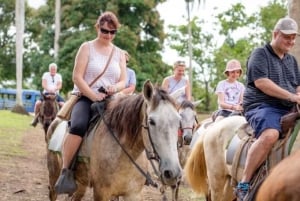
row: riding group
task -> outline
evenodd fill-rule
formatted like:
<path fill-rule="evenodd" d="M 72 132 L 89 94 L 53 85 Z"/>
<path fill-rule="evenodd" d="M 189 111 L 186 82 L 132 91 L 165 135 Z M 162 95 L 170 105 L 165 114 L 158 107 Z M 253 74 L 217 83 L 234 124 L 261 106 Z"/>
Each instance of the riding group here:
<path fill-rule="evenodd" d="M 185 63 L 181 61 L 175 62 L 173 69 L 174 74 L 165 78 L 161 87 L 154 86 L 149 80 L 145 81 L 141 93 L 134 94 L 136 81 L 134 70 L 126 67 L 129 60 L 129 54 L 112 43 L 120 24 L 115 15 L 107 11 L 100 15 L 95 25 L 97 36 L 94 40 L 85 42 L 80 46 L 75 59 L 72 79 L 75 84 L 71 96 L 76 96 L 76 101 L 65 101 L 58 95 L 62 85 L 61 75 L 57 73 L 57 65 L 53 63 L 49 65 L 49 71 L 42 76 L 43 97 L 35 104 L 35 118 L 31 124 L 35 127 L 39 121 L 43 125 L 46 135 L 49 178 L 49 199 L 53 201 L 57 199 L 58 194 L 67 194 L 71 200 L 82 200 L 88 186 L 92 187 L 95 201 L 119 200 L 120 196 L 125 201 L 142 201 L 142 189 L 145 184 L 157 187 L 157 183 L 153 180 L 148 172 L 148 161 L 155 161 L 153 167 L 162 185 L 172 187 L 172 200 L 177 200 L 178 186 L 183 175 L 192 188 L 197 192 L 205 195 L 207 200 L 218 201 L 241 200 L 254 200 L 259 187 L 258 200 L 296 200 L 299 195 L 296 185 L 297 176 L 290 166 L 287 158 L 270 171 L 276 164 L 295 150 L 297 146 L 297 131 L 298 105 L 300 101 L 300 76 L 296 59 L 288 52 L 293 47 L 298 31 L 297 23 L 289 17 L 280 19 L 274 27 L 271 42 L 260 48 L 254 50 L 247 61 L 246 86 L 237 80 L 243 73 L 240 61 L 233 59 L 228 61 L 224 72 L 226 79 L 219 82 L 216 89 L 218 100 L 218 110 L 208 119 L 202 122 L 201 126 L 195 133 L 197 121 L 195 109 L 196 102 L 191 102 L 191 97 L 189 81 L 184 77 Z M 190 142 L 189 155 L 186 162 L 179 161 L 178 150 Z M 59 116 L 60 111 L 70 111 L 70 115 Z M 280 177 L 284 182 L 272 182 Z"/>

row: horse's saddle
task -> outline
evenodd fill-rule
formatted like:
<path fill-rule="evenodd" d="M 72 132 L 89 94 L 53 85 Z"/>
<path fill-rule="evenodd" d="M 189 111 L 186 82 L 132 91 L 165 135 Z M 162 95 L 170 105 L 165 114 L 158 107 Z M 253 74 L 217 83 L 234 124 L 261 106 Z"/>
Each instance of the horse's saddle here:
<path fill-rule="evenodd" d="M 227 165 L 231 165 L 232 185 L 235 186 L 242 175 L 243 170 L 245 165 L 247 153 L 250 147 L 255 140 L 253 129 L 251 127 L 248 123 L 246 123 L 240 127 L 237 132 L 232 139 L 228 143 L 226 154 L 226 161 Z M 267 162 L 269 171 L 273 167 L 284 158 L 289 155 L 291 147 L 293 144 L 298 134 L 299 128 L 298 128 L 291 132 L 285 135 L 286 137 L 278 141 L 274 146 L 268 157 Z"/>
<path fill-rule="evenodd" d="M 79 158 L 79 161 L 87 162 L 89 158 L 91 151 L 91 145 L 93 138 L 95 129 L 97 128 L 100 123 L 104 113 L 105 109 L 105 103 L 104 101 L 102 102 L 98 102 L 94 103 L 91 105 L 92 113 L 92 117 L 89 123 L 89 127 L 87 133 L 84 137 L 78 154 Z M 64 138 L 67 133 L 68 126 L 68 122 L 66 121 L 61 121 L 57 126 L 54 131 L 49 142 L 48 149 L 56 152 L 61 153 L 63 141 Z"/>

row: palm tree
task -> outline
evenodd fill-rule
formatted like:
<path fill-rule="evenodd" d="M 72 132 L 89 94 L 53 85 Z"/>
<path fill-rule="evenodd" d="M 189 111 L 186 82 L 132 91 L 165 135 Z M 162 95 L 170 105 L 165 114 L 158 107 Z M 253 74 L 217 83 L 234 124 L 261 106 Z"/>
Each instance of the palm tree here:
<path fill-rule="evenodd" d="M 292 18 L 297 22 L 299 27 L 300 27 L 300 1 L 298 0 L 288 0 L 288 15 Z M 299 65 L 300 63 L 300 40 L 299 37 L 296 41 L 295 45 L 291 52 L 296 58 L 298 62 Z"/>
<path fill-rule="evenodd" d="M 24 28 L 25 8 L 24 10 L 25 5 L 25 1 L 23 0 L 16 0 L 15 6 L 15 10 L 16 18 L 15 16 L 16 30 L 16 80 L 17 84 L 16 97 L 16 106 L 23 106 L 22 99 L 22 81 L 23 57 L 23 38 Z"/>
<path fill-rule="evenodd" d="M 192 60 L 193 56 L 192 39 L 191 21 L 190 17 L 191 11 L 191 10 L 195 1 L 193 0 L 185 0 L 186 4 L 186 6 L 188 17 L 188 44 L 189 62 L 189 75 L 190 87 L 191 93 L 192 95 L 193 83 L 193 75 Z M 205 0 L 198 0 L 198 4 L 200 5 L 202 1 L 205 2 Z"/>
<path fill-rule="evenodd" d="M 60 27 L 60 20 L 61 4 L 61 0 L 56 0 L 55 3 L 55 30 L 54 47 L 54 56 L 55 60 L 57 60 L 59 48 L 59 43 Z"/>

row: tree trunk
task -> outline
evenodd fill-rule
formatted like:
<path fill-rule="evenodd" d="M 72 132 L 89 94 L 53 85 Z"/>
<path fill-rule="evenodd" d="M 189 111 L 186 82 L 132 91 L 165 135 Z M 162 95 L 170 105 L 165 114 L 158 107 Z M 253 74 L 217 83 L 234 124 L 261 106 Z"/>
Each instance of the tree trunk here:
<path fill-rule="evenodd" d="M 16 0 L 15 10 L 16 14 L 15 22 L 16 24 L 16 80 L 17 84 L 16 91 L 16 105 L 20 105 L 21 106 L 23 105 L 22 100 L 22 82 L 23 58 L 23 42 L 24 24 L 25 10 L 24 8 L 25 4 L 25 0 Z"/>
<path fill-rule="evenodd" d="M 55 3 L 55 31 L 54 48 L 54 56 L 55 60 L 57 60 L 59 48 L 59 43 L 60 27 L 60 14 L 61 4 L 61 0 L 56 0 Z"/>
<path fill-rule="evenodd" d="M 298 25 L 298 27 L 300 27 L 300 1 L 298 0 L 288 0 L 288 15 L 296 21 Z M 300 37 L 298 36 L 296 40 L 296 41 L 295 45 L 291 51 L 291 54 L 295 56 L 297 60 L 299 66 L 300 64 Z M 298 30 L 299 33 L 299 28 Z"/>

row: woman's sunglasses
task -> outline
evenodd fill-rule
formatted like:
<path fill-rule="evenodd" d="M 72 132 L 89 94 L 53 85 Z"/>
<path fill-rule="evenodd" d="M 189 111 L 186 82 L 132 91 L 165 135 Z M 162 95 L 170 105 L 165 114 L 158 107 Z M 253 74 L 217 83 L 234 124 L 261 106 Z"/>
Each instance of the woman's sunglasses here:
<path fill-rule="evenodd" d="M 100 28 L 101 33 L 105 34 L 109 34 L 114 35 L 116 34 L 117 30 L 109 30 L 102 28 Z"/>

